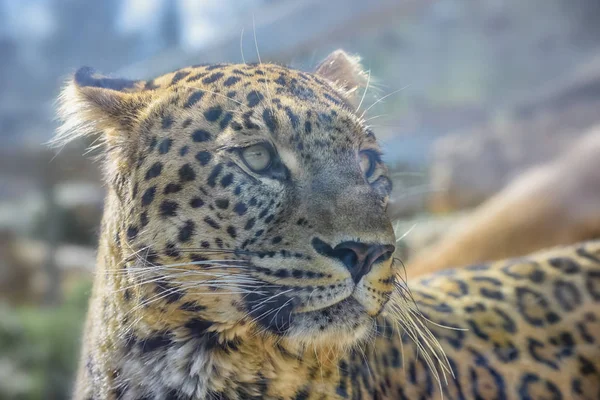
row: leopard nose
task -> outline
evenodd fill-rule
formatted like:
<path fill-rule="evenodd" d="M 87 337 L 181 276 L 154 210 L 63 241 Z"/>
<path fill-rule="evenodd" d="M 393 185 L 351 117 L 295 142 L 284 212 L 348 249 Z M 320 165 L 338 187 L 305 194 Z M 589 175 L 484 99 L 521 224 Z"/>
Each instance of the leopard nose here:
<path fill-rule="evenodd" d="M 361 278 L 370 272 L 374 264 L 388 260 L 392 255 L 395 249 L 394 245 L 369 244 L 352 241 L 347 241 L 339 244 L 331 251 L 331 256 L 340 260 L 346 267 L 349 271 L 355 283 L 359 282 Z"/>

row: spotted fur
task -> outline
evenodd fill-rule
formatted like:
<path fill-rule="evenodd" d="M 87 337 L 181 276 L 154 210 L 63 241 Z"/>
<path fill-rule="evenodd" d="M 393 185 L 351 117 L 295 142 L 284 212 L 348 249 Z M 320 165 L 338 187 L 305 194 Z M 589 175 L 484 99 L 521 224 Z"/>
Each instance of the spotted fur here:
<path fill-rule="evenodd" d="M 131 81 L 98 76 L 89 68 L 78 71 L 63 93 L 61 104 L 62 125 L 57 143 L 100 131 L 108 192 L 103 220 L 96 277 L 86 327 L 75 399 L 392 399 L 439 398 L 442 392 L 449 399 L 597 399 L 600 394 L 600 312 L 600 243 L 595 242 L 517 260 L 447 271 L 406 286 L 400 278 L 399 263 L 389 256 L 396 240 L 385 210 L 391 185 L 374 136 L 356 111 L 357 95 L 365 76 L 356 60 L 337 50 L 312 74 L 272 64 L 244 65 L 223 64 L 188 67 L 148 81 Z M 259 142 L 269 146 L 272 158 L 269 169 L 256 173 L 243 159 L 242 150 Z M 353 268 L 358 258 L 338 247 L 347 244 L 383 250 L 359 271 Z M 361 168 L 361 157 L 367 157 L 371 165 Z"/>

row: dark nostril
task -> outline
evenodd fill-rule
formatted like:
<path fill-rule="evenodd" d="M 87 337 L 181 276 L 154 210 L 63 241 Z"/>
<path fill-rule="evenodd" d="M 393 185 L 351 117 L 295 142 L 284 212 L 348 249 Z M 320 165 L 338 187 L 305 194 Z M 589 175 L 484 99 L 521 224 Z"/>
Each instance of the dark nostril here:
<path fill-rule="evenodd" d="M 357 253 L 350 249 L 341 248 L 339 249 L 335 248 L 333 252 L 333 257 L 338 259 L 351 271 L 358 264 L 359 260 Z"/>
<path fill-rule="evenodd" d="M 331 257 L 339 259 L 346 267 L 350 272 L 353 279 L 357 284 L 362 277 L 370 272 L 374 264 L 388 260 L 392 256 L 394 249 L 393 245 L 368 244 L 352 241 L 349 241 L 338 244 L 330 253 Z"/>

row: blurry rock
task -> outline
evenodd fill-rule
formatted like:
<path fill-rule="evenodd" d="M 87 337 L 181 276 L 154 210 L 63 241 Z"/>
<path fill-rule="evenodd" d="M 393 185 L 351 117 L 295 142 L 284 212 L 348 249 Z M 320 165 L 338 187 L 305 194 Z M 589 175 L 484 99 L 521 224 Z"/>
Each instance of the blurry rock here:
<path fill-rule="evenodd" d="M 443 189 L 433 192 L 429 202 L 429 209 L 434 212 L 444 212 L 477 206 L 503 188 L 517 176 L 529 168 L 555 158 L 585 131 L 600 122 L 600 58 L 586 65 L 565 80 L 553 83 L 514 109 L 510 116 L 502 120 L 492 121 L 468 132 L 450 135 L 440 139 L 433 145 L 431 167 L 431 186 Z"/>
<path fill-rule="evenodd" d="M 434 188 L 428 183 L 428 175 L 426 172 L 417 170 L 413 167 L 406 165 L 396 165 L 390 169 L 390 178 L 393 183 L 393 190 L 388 203 L 387 211 L 390 219 L 394 220 L 409 216 L 412 216 L 426 209 L 427 200 Z"/>
<path fill-rule="evenodd" d="M 48 281 L 43 269 L 43 265 L 49 248 L 44 242 L 20 238 L 9 230 L 0 231 L 0 303 L 5 302 L 11 304 L 38 304 L 43 301 L 43 297 Z M 83 278 L 89 279 L 93 271 L 95 263 L 95 250 L 90 247 L 67 245 L 61 245 L 55 250 L 55 262 L 61 273 L 61 287 L 71 286 L 73 281 L 79 281 Z"/>
<path fill-rule="evenodd" d="M 19 251 L 15 248 L 16 240 L 16 236 L 11 231 L 3 230 L 0 233 L 0 271 L 0 301 L 4 301 L 12 304 L 25 302 L 31 299 L 33 282 L 35 273 L 34 268 L 19 257 Z"/>
<path fill-rule="evenodd" d="M 415 276 L 446 268 L 524 255 L 539 249 L 600 237 L 600 125 L 575 142 L 565 154 L 555 161 L 529 170 L 447 232 L 441 241 L 422 250 L 408 265 L 409 276 Z"/>
<path fill-rule="evenodd" d="M 395 256 L 405 263 L 411 259 L 416 254 L 420 253 L 421 250 L 439 241 L 445 235 L 447 231 L 455 226 L 458 221 L 465 217 L 466 212 L 458 212 L 442 216 L 427 214 L 420 214 L 409 219 L 404 219 L 393 222 L 394 230 L 397 240 L 396 251 Z"/>

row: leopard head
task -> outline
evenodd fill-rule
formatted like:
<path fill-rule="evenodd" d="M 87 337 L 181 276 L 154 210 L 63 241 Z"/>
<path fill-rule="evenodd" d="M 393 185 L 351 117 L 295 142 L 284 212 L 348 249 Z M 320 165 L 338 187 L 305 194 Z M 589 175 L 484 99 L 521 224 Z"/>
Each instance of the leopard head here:
<path fill-rule="evenodd" d="M 89 68 L 80 69 L 64 90 L 61 102 L 62 127 L 56 141 L 61 144 L 75 137 L 100 132 L 108 193 L 101 244 L 107 252 L 100 264 L 105 285 L 115 288 L 113 301 L 150 329 L 180 332 L 183 336 L 192 323 L 208 332 L 234 336 L 250 334 L 301 343 L 350 345 L 367 336 L 392 293 L 396 271 L 392 256 L 396 239 L 385 209 L 392 186 L 375 137 L 357 111 L 360 88 L 364 87 L 365 75 L 357 59 L 336 50 L 311 74 L 272 64 L 222 64 L 187 67 L 145 82 L 99 76 Z"/>

